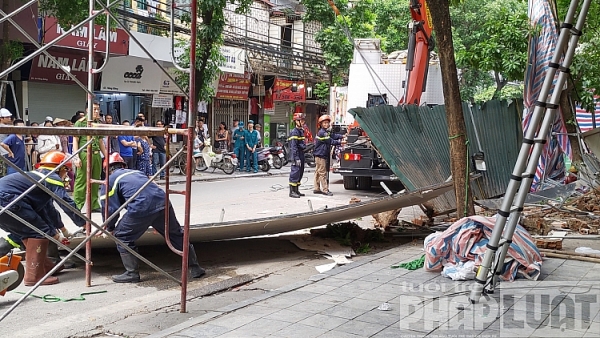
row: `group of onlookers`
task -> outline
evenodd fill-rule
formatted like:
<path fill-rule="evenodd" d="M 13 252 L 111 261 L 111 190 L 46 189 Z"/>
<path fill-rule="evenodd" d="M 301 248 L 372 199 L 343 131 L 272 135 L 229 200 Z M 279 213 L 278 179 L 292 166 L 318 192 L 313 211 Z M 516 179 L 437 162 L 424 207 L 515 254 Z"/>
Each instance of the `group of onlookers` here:
<path fill-rule="evenodd" d="M 102 161 L 110 153 L 118 152 L 127 163 L 128 168 L 138 170 L 150 177 L 166 163 L 166 135 L 150 137 L 142 136 L 96 136 L 92 137 L 92 178 L 99 179 L 104 177 Z M 88 137 L 82 136 L 34 135 L 0 134 L 0 156 L 4 156 L 21 170 L 28 170 L 34 168 L 44 154 L 55 150 L 70 154 L 85 146 Z M 78 207 L 82 208 L 85 201 L 85 190 L 87 179 L 87 149 L 83 149 L 72 161 L 78 173 L 69 172 L 70 179 L 67 188 L 73 192 L 75 201 Z M 86 116 L 87 111 L 79 111 L 69 120 L 47 116 L 42 125 L 48 128 L 70 126 L 84 128 L 89 126 Z M 6 125 L 25 126 L 24 120 L 19 119 L 13 119 L 13 115 L 8 109 L 2 108 L 0 112 L 0 125 Z M 92 123 L 113 124 L 113 117 L 109 115 L 101 118 L 99 105 L 94 102 Z M 13 167 L 1 161 L 0 176 L 16 172 Z M 145 126 L 146 122 L 144 115 L 140 112 L 133 123 L 136 127 Z M 92 199 L 92 206 L 94 210 L 99 208 L 97 194 Z M 164 126 L 163 121 L 156 121 L 155 126 L 160 127 Z M 130 125 L 129 121 L 123 121 L 122 125 Z M 35 122 L 31 122 L 30 126 L 40 126 Z M 164 170 L 159 177 L 164 178 Z"/>

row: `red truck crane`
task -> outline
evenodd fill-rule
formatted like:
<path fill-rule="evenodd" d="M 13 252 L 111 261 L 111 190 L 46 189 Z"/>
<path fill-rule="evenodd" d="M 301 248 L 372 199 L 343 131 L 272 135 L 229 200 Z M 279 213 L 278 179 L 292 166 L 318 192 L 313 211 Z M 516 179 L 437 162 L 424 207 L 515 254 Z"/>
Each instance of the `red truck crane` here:
<path fill-rule="evenodd" d="M 425 90 L 431 54 L 434 47 L 434 41 L 432 37 L 433 28 L 431 22 L 431 17 L 425 0 L 410 0 L 410 11 L 412 19 L 410 30 L 406 66 L 407 78 L 403 84 L 404 92 L 398 104 L 420 104 L 422 95 Z M 341 151 L 339 167 L 335 168 L 334 172 L 343 175 L 344 189 L 370 189 L 373 181 L 397 181 L 398 179 L 374 147 L 356 121 L 349 128 L 346 147 Z M 387 94 L 368 94 L 368 99 L 366 103 L 366 108 L 388 104 Z M 339 11 L 332 0 L 328 0 L 329 4 L 337 16 Z"/>

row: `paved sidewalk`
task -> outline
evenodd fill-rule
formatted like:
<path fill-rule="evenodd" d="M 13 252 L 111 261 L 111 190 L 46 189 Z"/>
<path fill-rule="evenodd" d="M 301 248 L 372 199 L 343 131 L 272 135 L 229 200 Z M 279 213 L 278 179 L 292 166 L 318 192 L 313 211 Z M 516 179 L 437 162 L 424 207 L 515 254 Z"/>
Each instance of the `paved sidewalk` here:
<path fill-rule="evenodd" d="M 473 281 L 455 282 L 436 273 L 419 270 L 392 269 L 391 265 L 416 259 L 422 256 L 421 247 L 408 244 L 315 276 L 309 279 L 266 293 L 255 298 L 213 311 L 161 332 L 154 334 L 149 337 L 300 337 L 304 338 L 315 337 L 497 337 L 600 337 L 600 269 L 593 263 L 559 259 L 548 259 L 544 261 L 539 281 L 518 280 L 512 283 L 505 282 L 492 296 L 474 305 L 469 305 L 468 292 Z"/>

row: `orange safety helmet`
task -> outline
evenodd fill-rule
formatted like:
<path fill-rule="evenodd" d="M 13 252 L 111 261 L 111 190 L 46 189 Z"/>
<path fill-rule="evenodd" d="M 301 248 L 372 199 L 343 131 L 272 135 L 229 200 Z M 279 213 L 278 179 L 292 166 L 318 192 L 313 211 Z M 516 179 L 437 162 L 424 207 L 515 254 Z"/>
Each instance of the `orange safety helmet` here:
<path fill-rule="evenodd" d="M 328 115 L 324 115 L 322 116 L 318 119 L 318 123 L 320 126 L 322 122 L 327 121 L 331 122 L 331 117 Z"/>
<path fill-rule="evenodd" d="M 293 118 L 294 121 L 298 121 L 305 120 L 305 114 L 303 113 L 294 113 Z"/>
<path fill-rule="evenodd" d="M 106 166 L 107 164 L 107 159 L 108 161 L 108 165 L 109 165 L 120 163 L 124 165 L 126 167 L 127 165 L 123 158 L 122 157 L 119 153 L 113 152 L 115 153 L 110 154 L 108 158 L 104 160 L 104 166 Z"/>
<path fill-rule="evenodd" d="M 69 161 L 65 162 L 67 155 L 62 152 L 55 150 L 56 151 L 51 151 L 43 155 L 39 164 L 39 166 L 49 165 L 56 166 L 60 165 L 64 162 L 64 165 L 70 170 L 72 169 L 72 165 L 71 161 Z"/>

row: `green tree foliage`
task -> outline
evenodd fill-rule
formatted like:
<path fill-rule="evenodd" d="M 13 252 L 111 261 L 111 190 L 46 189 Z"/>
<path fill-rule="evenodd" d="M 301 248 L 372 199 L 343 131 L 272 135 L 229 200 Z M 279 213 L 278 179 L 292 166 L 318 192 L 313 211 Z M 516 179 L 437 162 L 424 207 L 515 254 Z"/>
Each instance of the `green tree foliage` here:
<path fill-rule="evenodd" d="M 600 85 L 600 54 L 600 21 L 597 19 L 600 14 L 600 4 L 596 1 L 592 1 L 580 39 L 578 48 L 575 55 L 571 69 L 571 84 L 574 90 L 573 96 L 574 100 L 582 104 L 582 107 L 589 111 L 593 110 L 595 105 L 593 99 L 594 95 L 599 95 Z M 558 20 L 564 21 L 570 2 L 566 0 L 557 0 L 557 4 Z"/>
<path fill-rule="evenodd" d="M 333 82 L 342 83 L 342 78 L 346 75 L 353 56 L 353 42 L 348 39 L 347 34 L 348 32 L 352 38 L 366 38 L 375 36 L 374 30 L 375 14 L 373 11 L 374 0 L 365 0 L 349 2 L 346 0 L 340 0 L 334 1 L 341 15 L 336 17 L 334 11 L 325 0 L 302 0 L 301 3 L 306 7 L 306 13 L 302 20 L 308 22 L 315 21 L 321 23 L 322 29 L 316 34 L 315 39 L 321 46 L 326 65 L 329 69 L 333 78 Z"/>
<path fill-rule="evenodd" d="M 511 81 L 523 81 L 527 60 L 528 36 L 531 30 L 529 26 L 527 12 L 527 2 L 520 0 L 465 0 L 453 7 L 451 13 L 452 17 L 454 42 L 457 64 L 458 68 L 462 70 L 461 85 L 461 97 L 466 100 L 472 100 L 479 91 L 490 91 L 486 88 L 490 85 L 490 73 L 495 87 L 493 98 L 499 98 L 503 88 Z"/>
<path fill-rule="evenodd" d="M 388 54 L 394 51 L 407 49 L 408 41 L 408 23 L 412 20 L 410 15 L 409 6 L 409 0 L 374 0 L 374 11 L 376 16 L 375 27 L 375 34 L 382 39 L 382 50 Z"/>
<path fill-rule="evenodd" d="M 223 33 L 226 23 L 224 13 L 224 9 L 228 3 L 235 4 L 236 8 L 235 12 L 239 14 L 245 13 L 249 8 L 253 1 L 251 0 L 242 0 L 238 1 L 232 0 L 198 0 L 198 13 L 199 19 L 197 25 L 196 54 L 195 66 L 196 76 L 195 86 L 196 90 L 196 101 L 209 101 L 214 94 L 213 82 L 220 73 L 219 64 L 223 61 L 220 49 L 223 43 Z M 190 64 L 190 42 L 182 40 L 179 44 L 184 47 L 184 52 L 180 60 L 181 65 L 188 68 Z M 185 88 L 189 82 L 189 74 L 180 72 L 177 77 L 178 83 Z M 190 17 L 184 19 L 186 25 L 190 26 Z"/>

